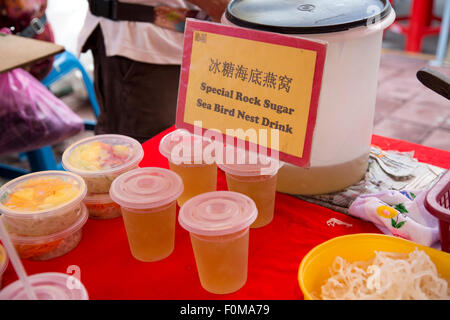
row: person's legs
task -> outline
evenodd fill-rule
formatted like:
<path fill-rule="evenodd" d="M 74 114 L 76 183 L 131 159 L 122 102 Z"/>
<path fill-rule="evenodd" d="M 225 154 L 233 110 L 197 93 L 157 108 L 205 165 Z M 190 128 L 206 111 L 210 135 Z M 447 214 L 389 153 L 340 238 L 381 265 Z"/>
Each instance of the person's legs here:
<path fill-rule="evenodd" d="M 175 120 L 180 66 L 176 65 L 160 65 L 137 62 L 124 57 L 118 56 L 106 57 L 101 29 L 98 27 L 93 33 L 84 47 L 84 50 L 91 49 L 94 57 L 94 85 L 100 109 L 100 113 L 95 130 L 96 134 L 116 133 L 129 136 L 143 142 L 174 124 Z"/>

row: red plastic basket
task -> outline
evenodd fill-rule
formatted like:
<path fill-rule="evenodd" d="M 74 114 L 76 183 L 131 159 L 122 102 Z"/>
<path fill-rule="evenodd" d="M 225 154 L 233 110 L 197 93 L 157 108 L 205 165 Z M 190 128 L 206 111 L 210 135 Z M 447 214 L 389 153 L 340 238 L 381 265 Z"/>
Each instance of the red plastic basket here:
<path fill-rule="evenodd" d="M 439 180 L 434 186 L 430 188 L 425 199 L 425 206 L 428 211 L 434 216 L 439 219 L 439 227 L 440 231 L 441 243 L 442 250 L 446 252 L 450 252 L 449 225 L 450 227 L 450 170 L 448 170 Z"/>

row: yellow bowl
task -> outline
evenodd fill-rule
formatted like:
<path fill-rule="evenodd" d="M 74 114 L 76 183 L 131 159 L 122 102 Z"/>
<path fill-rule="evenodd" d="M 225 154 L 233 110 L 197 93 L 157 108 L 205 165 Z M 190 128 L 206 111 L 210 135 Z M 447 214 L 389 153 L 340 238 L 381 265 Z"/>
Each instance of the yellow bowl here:
<path fill-rule="evenodd" d="M 313 248 L 301 261 L 298 273 L 298 282 L 306 300 L 312 300 L 319 298 L 313 295 L 320 293 L 320 288 L 330 276 L 329 268 L 336 257 L 340 256 L 350 262 L 369 260 L 375 257 L 375 251 L 380 251 L 406 253 L 413 251 L 417 248 L 424 251 L 430 258 L 436 266 L 438 272 L 442 277 L 450 279 L 450 254 L 406 240 L 396 237 L 378 234 L 365 233 L 337 237 L 327 241 Z"/>

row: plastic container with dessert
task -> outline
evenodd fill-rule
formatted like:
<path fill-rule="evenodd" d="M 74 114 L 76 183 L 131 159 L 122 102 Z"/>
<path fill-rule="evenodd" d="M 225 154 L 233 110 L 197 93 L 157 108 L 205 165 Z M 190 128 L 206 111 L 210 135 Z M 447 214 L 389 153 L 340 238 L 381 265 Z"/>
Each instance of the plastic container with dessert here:
<path fill-rule="evenodd" d="M 46 236 L 60 232 L 70 227 L 83 216 L 83 209 L 82 201 L 86 194 L 86 185 L 82 178 L 75 174 L 69 172 L 59 171 L 43 171 L 22 176 L 7 183 L 0 188 L 0 211 L 4 216 L 3 220 L 8 232 L 23 236 Z"/>
<path fill-rule="evenodd" d="M 87 210 L 84 204 L 81 204 L 81 213 L 76 221 L 66 229 L 55 233 L 42 236 L 25 236 L 9 232 L 11 240 L 20 258 L 34 260 L 49 260 L 63 255 L 73 250 L 80 242 L 82 238 L 82 229 L 88 218 Z"/>
<path fill-rule="evenodd" d="M 111 219 L 122 216 L 120 205 L 119 205 L 113 201 L 108 193 L 104 194 L 90 194 L 88 193 L 83 201 L 86 206 L 89 213 L 89 218 L 96 219 Z"/>
<path fill-rule="evenodd" d="M 5 271 L 7 267 L 8 263 L 8 259 L 6 251 L 2 245 L 1 243 L 0 245 L 0 290 L 2 287 L 2 280 L 3 274 Z"/>
<path fill-rule="evenodd" d="M 144 152 L 140 143 L 136 140 L 127 136 L 110 134 L 98 135 L 81 140 L 73 144 L 66 149 L 62 157 L 62 163 L 64 168 L 69 171 L 78 174 L 85 180 L 87 187 L 88 193 L 108 193 L 112 182 L 117 176 L 130 170 L 138 168 L 139 162 L 143 159 Z"/>

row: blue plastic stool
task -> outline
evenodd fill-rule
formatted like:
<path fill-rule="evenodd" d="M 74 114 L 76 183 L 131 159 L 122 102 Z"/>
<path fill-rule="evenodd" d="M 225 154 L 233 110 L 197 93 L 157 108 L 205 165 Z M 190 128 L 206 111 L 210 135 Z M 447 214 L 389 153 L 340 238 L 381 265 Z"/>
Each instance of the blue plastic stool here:
<path fill-rule="evenodd" d="M 55 57 L 52 70 L 41 82 L 48 87 L 73 70 L 78 69 L 81 73 L 95 117 L 98 117 L 100 111 L 95 94 L 93 83 L 91 79 L 77 58 L 69 52 L 65 51 Z M 21 153 L 20 158 L 25 158 L 24 154 L 29 162 L 31 170 L 29 171 L 24 169 L 11 166 L 0 163 L 0 176 L 8 179 L 12 179 L 31 172 L 49 170 L 63 170 L 61 163 L 57 163 L 51 146 L 44 146 L 46 147 L 24 153 Z M 86 131 L 95 129 L 96 121 L 88 121 L 84 121 Z"/>
<path fill-rule="evenodd" d="M 98 117 L 100 111 L 96 97 L 92 80 L 84 68 L 76 57 L 71 53 L 66 51 L 56 56 L 53 64 L 53 68 L 49 75 L 48 75 L 41 81 L 44 85 L 48 87 L 52 84 L 59 80 L 59 79 L 75 69 L 77 69 L 81 72 L 82 76 L 89 98 L 95 117 Z"/>
<path fill-rule="evenodd" d="M 32 172 L 47 170 L 63 170 L 61 163 L 57 163 L 51 146 L 45 146 L 45 147 L 35 150 L 24 153 L 29 161 L 30 167 L 31 170 L 28 170 L 0 163 L 0 176 L 7 179 L 13 179 L 25 174 Z"/>

